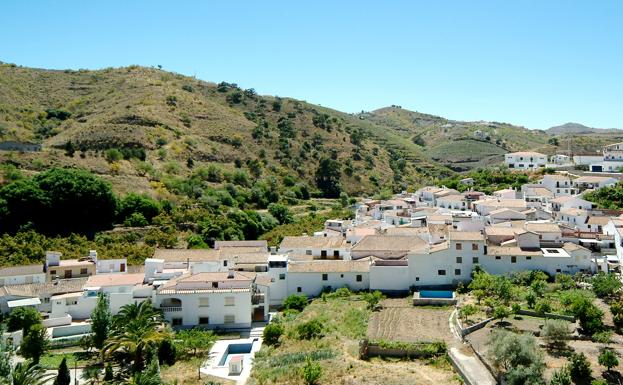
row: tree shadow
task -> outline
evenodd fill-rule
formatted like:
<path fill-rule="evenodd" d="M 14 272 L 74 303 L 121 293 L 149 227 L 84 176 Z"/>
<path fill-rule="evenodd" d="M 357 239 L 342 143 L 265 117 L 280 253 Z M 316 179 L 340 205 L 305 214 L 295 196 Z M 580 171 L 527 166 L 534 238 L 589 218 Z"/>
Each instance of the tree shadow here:
<path fill-rule="evenodd" d="M 565 345 L 560 347 L 554 346 L 547 346 L 546 348 L 547 354 L 555 358 L 568 358 L 571 354 L 574 351 Z"/>
<path fill-rule="evenodd" d="M 615 370 L 608 371 L 608 370 L 602 373 L 602 377 L 610 384 L 623 384 L 623 377 L 620 372 L 619 372 Z"/>

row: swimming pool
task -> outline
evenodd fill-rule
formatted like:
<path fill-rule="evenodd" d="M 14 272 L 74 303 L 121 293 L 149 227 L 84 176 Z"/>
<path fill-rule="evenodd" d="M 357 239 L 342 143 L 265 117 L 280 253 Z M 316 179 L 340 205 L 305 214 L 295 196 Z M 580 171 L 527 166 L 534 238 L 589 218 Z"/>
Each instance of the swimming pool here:
<path fill-rule="evenodd" d="M 453 291 L 433 290 L 421 290 L 423 291 L 419 291 L 419 297 L 422 298 L 445 298 L 450 299 L 454 298 L 454 294 Z"/>
<path fill-rule="evenodd" d="M 258 339 L 254 339 L 251 343 L 232 343 L 228 345 L 225 351 L 224 351 L 218 364 L 218 366 L 226 366 L 227 362 L 230 355 L 246 354 L 250 354 L 252 350 L 253 345 Z"/>

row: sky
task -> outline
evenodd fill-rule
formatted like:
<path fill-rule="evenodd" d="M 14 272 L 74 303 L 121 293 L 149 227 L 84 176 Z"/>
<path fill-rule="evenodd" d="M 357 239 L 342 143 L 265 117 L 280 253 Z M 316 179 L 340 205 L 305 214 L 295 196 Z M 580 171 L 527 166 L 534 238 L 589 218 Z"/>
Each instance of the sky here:
<path fill-rule="evenodd" d="M 57 1 L 1 0 L 0 5 L 0 61 L 31 67 L 61 69 L 118 67 L 134 64 L 153 66 L 214 82 L 228 81 L 264 94 L 293 97 L 347 112 L 368 111 L 391 105 L 459 120 L 481 120 L 505 122 L 541 129 L 568 122 L 576 122 L 600 128 L 623 127 L 623 0 L 582 1 L 567 0 L 529 1 L 365 1 L 195 1 L 125 0 Z"/>

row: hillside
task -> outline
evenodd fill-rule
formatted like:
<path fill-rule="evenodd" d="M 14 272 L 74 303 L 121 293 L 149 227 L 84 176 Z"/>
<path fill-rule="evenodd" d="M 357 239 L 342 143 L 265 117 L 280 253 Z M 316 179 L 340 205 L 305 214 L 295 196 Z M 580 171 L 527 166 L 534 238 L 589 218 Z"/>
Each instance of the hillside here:
<path fill-rule="evenodd" d="M 40 144 L 43 150 L 32 152 L 0 151 L 0 162 L 13 164 L 28 175 L 56 166 L 73 166 L 87 169 L 111 181 L 117 193 L 146 192 L 152 195 L 171 197 L 171 180 L 188 178 L 192 173 L 212 165 L 218 165 L 225 174 L 241 169 L 254 179 L 267 178 L 306 183 L 314 190 L 316 172 L 323 159 L 332 159 L 342 188 L 350 194 L 372 194 L 383 189 L 402 190 L 462 171 L 501 163 L 504 152 L 531 149 L 551 154 L 559 149 L 547 142 L 553 137 L 544 132 L 497 122 L 462 122 L 406 110 L 395 106 L 359 114 L 349 114 L 293 99 L 259 95 L 252 89 L 241 89 L 235 84 L 207 82 L 158 69 L 135 66 L 97 70 L 50 70 L 27 68 L 9 64 L 0 64 L 0 149 L 26 142 Z M 585 136 L 575 141 L 583 151 L 589 151 L 610 140 L 608 135 L 596 141 Z"/>
<path fill-rule="evenodd" d="M 456 121 L 403 109 L 399 107 L 389 107 L 362 114 L 359 117 L 391 128 L 406 141 L 411 141 L 417 144 L 425 155 L 437 162 L 456 171 L 463 171 L 500 163 L 503 159 L 502 155 L 507 152 L 525 149 L 532 149 L 546 153 L 553 153 L 556 149 L 548 144 L 549 135 L 537 130 L 531 130 L 505 123 L 491 122 L 474 122 Z"/>
<path fill-rule="evenodd" d="M 567 123 L 562 125 L 551 127 L 545 131 L 552 135 L 575 135 L 598 134 L 609 134 L 607 133 L 623 135 L 623 130 L 612 128 L 606 129 L 589 127 L 578 123 Z"/>
<path fill-rule="evenodd" d="M 340 174 L 342 185 L 350 194 L 378 191 L 381 186 L 401 188 L 414 184 L 423 177 L 450 174 L 451 170 L 437 165 L 422 153 L 419 147 L 377 124 L 354 116 L 293 99 L 257 95 L 252 89 L 242 90 L 234 84 L 214 84 L 152 68 L 134 66 L 93 71 L 56 71 L 26 68 L 5 64 L 0 66 L 0 141 L 34 142 L 43 144 L 43 151 L 20 153 L 2 151 L 0 161 L 10 162 L 22 169 L 34 172 L 53 166 L 75 166 L 88 169 L 111 180 L 116 190 L 122 192 L 133 190 L 153 192 L 164 175 L 186 176 L 195 168 L 216 162 L 229 171 L 241 166 L 252 173 L 281 178 L 289 175 L 314 185 L 314 175 L 321 159 L 334 158 L 341 167 Z M 111 148 L 123 153 L 123 160 L 108 156 Z"/>

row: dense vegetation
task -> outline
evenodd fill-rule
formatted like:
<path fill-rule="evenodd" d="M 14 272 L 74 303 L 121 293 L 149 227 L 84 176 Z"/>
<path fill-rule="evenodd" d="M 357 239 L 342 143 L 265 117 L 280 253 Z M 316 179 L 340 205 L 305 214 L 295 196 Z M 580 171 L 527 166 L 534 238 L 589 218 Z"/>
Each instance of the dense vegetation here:
<path fill-rule="evenodd" d="M 611 187 L 607 187 L 601 188 L 595 191 L 584 194 L 584 198 L 596 204 L 598 207 L 608 209 L 623 209 L 623 184 L 618 184 Z"/>
<path fill-rule="evenodd" d="M 508 188 L 520 189 L 522 185 L 530 182 L 530 178 L 527 174 L 520 172 L 512 172 L 505 169 L 479 169 L 470 172 L 439 180 L 437 184 L 455 189 L 461 192 L 471 189 L 490 194 L 497 190 Z M 473 186 L 469 186 L 465 184 L 460 183 L 460 180 L 465 178 L 473 178 L 474 182 Z"/>

